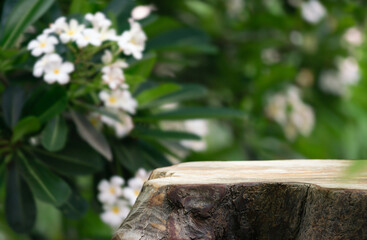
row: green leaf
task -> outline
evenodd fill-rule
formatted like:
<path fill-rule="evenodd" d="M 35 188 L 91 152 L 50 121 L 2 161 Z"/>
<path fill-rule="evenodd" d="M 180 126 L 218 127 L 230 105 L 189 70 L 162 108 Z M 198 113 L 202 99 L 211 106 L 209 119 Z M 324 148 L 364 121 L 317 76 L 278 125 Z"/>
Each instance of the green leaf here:
<path fill-rule="evenodd" d="M 147 79 L 141 76 L 125 74 L 126 83 L 129 85 L 129 89 L 132 93 L 136 93 L 135 92 L 141 84 Z"/>
<path fill-rule="evenodd" d="M 224 108 L 215 108 L 193 107 L 189 107 L 185 108 L 180 108 L 144 117 L 136 118 L 136 120 L 141 121 L 146 121 L 169 120 L 175 120 L 196 119 L 220 118 L 241 118 L 245 117 L 245 113 L 237 110 Z"/>
<path fill-rule="evenodd" d="M 18 122 L 13 131 L 12 142 L 15 142 L 19 140 L 26 135 L 37 131 L 39 130 L 41 125 L 39 120 L 35 117 L 30 116 L 23 119 Z"/>
<path fill-rule="evenodd" d="M 207 89 L 199 85 L 185 85 L 187 86 L 182 86 L 179 90 L 161 97 L 154 100 L 148 103 L 147 103 L 143 106 L 139 106 L 139 108 L 149 108 L 164 105 L 162 104 L 178 102 L 186 100 L 190 100 L 200 98 L 204 98 L 207 94 Z"/>
<path fill-rule="evenodd" d="M 190 133 L 186 132 L 174 131 L 164 131 L 157 129 L 135 128 L 131 135 L 134 136 L 141 138 L 154 139 L 163 139 L 184 140 L 201 140 L 200 136 Z"/>
<path fill-rule="evenodd" d="M 96 112 L 102 115 L 104 115 L 115 120 L 120 121 L 120 118 L 114 113 L 108 110 L 107 108 L 99 107 L 89 104 L 79 101 L 75 101 L 75 104 L 80 106 L 88 110 Z"/>
<path fill-rule="evenodd" d="M 168 84 L 162 84 L 158 86 L 151 88 L 141 92 L 136 98 L 139 104 L 139 108 L 144 108 L 145 105 L 156 99 L 176 91 L 180 89 L 180 86 L 176 84 L 170 83 L 166 83 Z"/>
<path fill-rule="evenodd" d="M 77 191 L 73 191 L 66 203 L 59 207 L 59 210 L 67 217 L 73 219 L 78 219 L 82 217 L 86 212 L 88 208 L 88 206 L 87 202 Z"/>
<path fill-rule="evenodd" d="M 112 2 L 111 0 L 105 9 L 104 10 L 104 14 L 105 12 L 107 16 L 113 15 L 118 25 L 117 28 L 118 32 L 122 32 L 124 30 L 128 29 L 129 27 L 128 19 L 130 18 L 132 9 L 136 6 L 135 1 L 131 0 L 112 0 Z"/>
<path fill-rule="evenodd" d="M 36 218 L 36 207 L 33 195 L 23 179 L 20 176 L 14 164 L 12 164 L 8 170 L 6 186 L 5 213 L 6 219 L 9 225 L 15 232 L 20 233 L 25 233 L 29 232 L 32 228 L 35 222 Z"/>
<path fill-rule="evenodd" d="M 4 121 L 9 128 L 13 128 L 17 123 L 20 117 L 24 103 L 25 98 L 25 94 L 23 89 L 21 87 L 17 86 L 9 86 L 4 92 L 2 98 L 2 105 Z"/>
<path fill-rule="evenodd" d="M 47 123 L 45 129 L 43 130 L 41 135 L 42 139 L 42 146 L 49 151 L 53 152 L 54 151 L 58 151 L 62 149 L 65 145 L 67 138 L 68 128 L 66 123 L 64 119 L 59 115 L 58 115 Z"/>
<path fill-rule="evenodd" d="M 87 13 L 92 12 L 91 5 L 90 6 L 90 1 L 86 0 L 73 0 L 70 6 L 69 14 L 83 14 Z"/>
<path fill-rule="evenodd" d="M 151 53 L 146 55 L 141 59 L 141 60 L 133 62 L 125 71 L 127 74 L 132 75 L 137 75 L 143 77 L 144 79 L 148 78 L 154 66 L 157 59 L 156 54 Z"/>
<path fill-rule="evenodd" d="M 4 29 L 5 24 L 9 16 L 9 15 L 13 9 L 19 1 L 20 0 L 5 0 L 2 6 L 1 18 L 0 27 L 0 36 L 1 36 Z"/>
<path fill-rule="evenodd" d="M 140 168 L 142 167 L 146 169 L 151 169 L 170 165 L 171 163 L 161 152 L 156 149 L 151 145 L 141 140 L 133 141 L 130 139 L 123 141 L 115 141 L 111 144 L 116 160 L 120 162 L 122 166 L 123 166 L 133 174 Z"/>
<path fill-rule="evenodd" d="M 38 149 L 34 149 L 38 158 L 46 165 L 50 168 L 59 173 L 69 176 L 74 176 L 92 174 L 102 169 L 104 165 L 104 162 L 99 154 L 95 151 L 87 144 L 80 139 L 71 138 L 68 142 L 65 148 L 61 151 L 56 153 L 52 153 Z"/>
<path fill-rule="evenodd" d="M 98 152 L 102 155 L 108 160 L 112 161 L 112 153 L 108 143 L 103 134 L 96 130 L 93 126 L 85 117 L 85 116 L 74 111 L 71 111 L 71 116 L 77 128 L 77 130 L 80 136 L 90 145 Z"/>
<path fill-rule="evenodd" d="M 148 40 L 147 49 L 159 51 L 163 50 L 165 51 L 170 50 L 188 52 L 195 52 L 214 53 L 217 51 L 215 47 L 210 44 L 210 40 L 207 34 L 197 29 L 182 27 L 184 28 L 173 29 L 160 34 Z"/>
<path fill-rule="evenodd" d="M 19 152 L 18 153 L 20 159 L 21 175 L 25 178 L 31 189 L 34 195 L 39 199 L 43 201 L 51 204 L 57 207 L 60 206 L 66 202 L 70 196 L 71 190 L 67 183 L 48 169 L 39 163 L 34 159 L 28 159 L 23 153 Z"/>
<path fill-rule="evenodd" d="M 67 97 L 65 89 L 61 86 L 55 85 L 49 89 L 43 88 L 45 89 L 38 89 L 34 91 L 32 95 L 26 103 L 24 109 L 25 115 L 37 116 L 42 123 L 44 123 L 48 121 L 61 113 L 66 109 L 67 105 Z"/>
<path fill-rule="evenodd" d="M 20 35 L 25 31 L 28 26 L 32 24 L 37 20 L 50 8 L 54 1 L 55 0 L 22 0 L 24 1 L 19 1 L 13 9 L 8 18 L 5 24 L 4 29 L 0 38 L 0 44 L 4 49 L 13 47 Z"/>

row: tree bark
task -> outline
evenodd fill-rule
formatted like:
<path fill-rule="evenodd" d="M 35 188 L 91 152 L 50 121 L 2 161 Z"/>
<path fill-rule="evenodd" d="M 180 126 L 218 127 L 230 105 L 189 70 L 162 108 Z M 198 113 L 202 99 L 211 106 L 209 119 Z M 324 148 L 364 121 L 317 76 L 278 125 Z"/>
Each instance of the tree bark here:
<path fill-rule="evenodd" d="M 350 162 L 338 160 L 285 160 L 281 161 L 210 162 L 201 162 L 185 163 L 165 168 L 156 169 L 145 184 L 132 210 L 114 236 L 114 240 L 147 240 L 170 239 L 174 240 L 237 239 L 269 239 L 273 240 L 300 239 L 333 239 L 367 239 L 367 175 L 347 179 L 342 177 L 343 172 Z"/>

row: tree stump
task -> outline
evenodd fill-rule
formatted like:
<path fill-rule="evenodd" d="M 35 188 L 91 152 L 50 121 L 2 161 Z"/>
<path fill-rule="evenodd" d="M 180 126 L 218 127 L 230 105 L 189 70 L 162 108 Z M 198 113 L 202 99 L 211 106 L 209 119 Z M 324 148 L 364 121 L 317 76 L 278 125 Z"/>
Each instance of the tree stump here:
<path fill-rule="evenodd" d="M 162 239 L 187 240 L 226 239 L 278 239 L 282 240 L 291 239 L 338 239 L 349 240 L 367 239 L 367 175 L 346 179 L 341 177 L 343 172 L 350 162 L 342 160 L 286 160 L 280 161 L 207 162 L 198 162 L 186 163 L 164 168 L 156 169 L 145 184 L 132 210 L 114 236 L 114 240 L 155 240 Z"/>

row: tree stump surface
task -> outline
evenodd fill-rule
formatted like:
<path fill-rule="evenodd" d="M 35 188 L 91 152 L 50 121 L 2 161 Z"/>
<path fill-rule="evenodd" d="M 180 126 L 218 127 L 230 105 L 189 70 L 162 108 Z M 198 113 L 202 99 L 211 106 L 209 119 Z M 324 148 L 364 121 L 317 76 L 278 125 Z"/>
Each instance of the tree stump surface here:
<path fill-rule="evenodd" d="M 291 239 L 340 239 L 347 240 L 367 239 L 367 174 L 351 178 L 342 178 L 344 169 L 352 162 L 344 160 L 283 160 L 279 161 L 205 162 L 196 162 L 184 163 L 154 170 L 149 179 L 145 184 L 131 212 L 114 235 L 114 240 L 157 240 L 161 239 L 184 240 L 228 239 L 232 240 L 241 239 L 278 239 L 282 240 Z"/>

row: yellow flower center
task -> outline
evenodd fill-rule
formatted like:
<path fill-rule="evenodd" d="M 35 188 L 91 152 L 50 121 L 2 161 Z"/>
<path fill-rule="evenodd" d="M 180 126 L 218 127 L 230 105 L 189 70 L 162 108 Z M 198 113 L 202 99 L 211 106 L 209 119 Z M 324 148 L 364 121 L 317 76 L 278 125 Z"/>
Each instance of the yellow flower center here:
<path fill-rule="evenodd" d="M 117 102 L 117 99 L 114 97 L 110 97 L 109 100 L 110 104 L 111 102 L 112 104 Z"/>
<path fill-rule="evenodd" d="M 112 187 L 111 186 L 109 190 L 111 194 L 115 194 L 116 192 L 114 188 Z"/>
<path fill-rule="evenodd" d="M 41 42 L 40 45 L 41 49 L 42 48 L 46 47 L 46 43 L 45 42 Z"/>
<path fill-rule="evenodd" d="M 115 205 L 112 209 L 112 211 L 114 214 L 118 214 L 120 211 L 120 209 L 116 206 Z"/>
<path fill-rule="evenodd" d="M 135 190 L 134 192 L 135 196 L 138 196 L 140 192 L 140 190 Z"/>
<path fill-rule="evenodd" d="M 59 74 L 60 72 L 60 70 L 59 69 L 55 69 L 53 70 L 54 74 Z"/>
<path fill-rule="evenodd" d="M 138 45 L 138 43 L 135 38 L 131 38 L 130 41 L 130 43 L 134 45 Z"/>
<path fill-rule="evenodd" d="M 73 36 L 75 33 L 73 30 L 69 30 L 67 33 L 69 36 Z"/>

